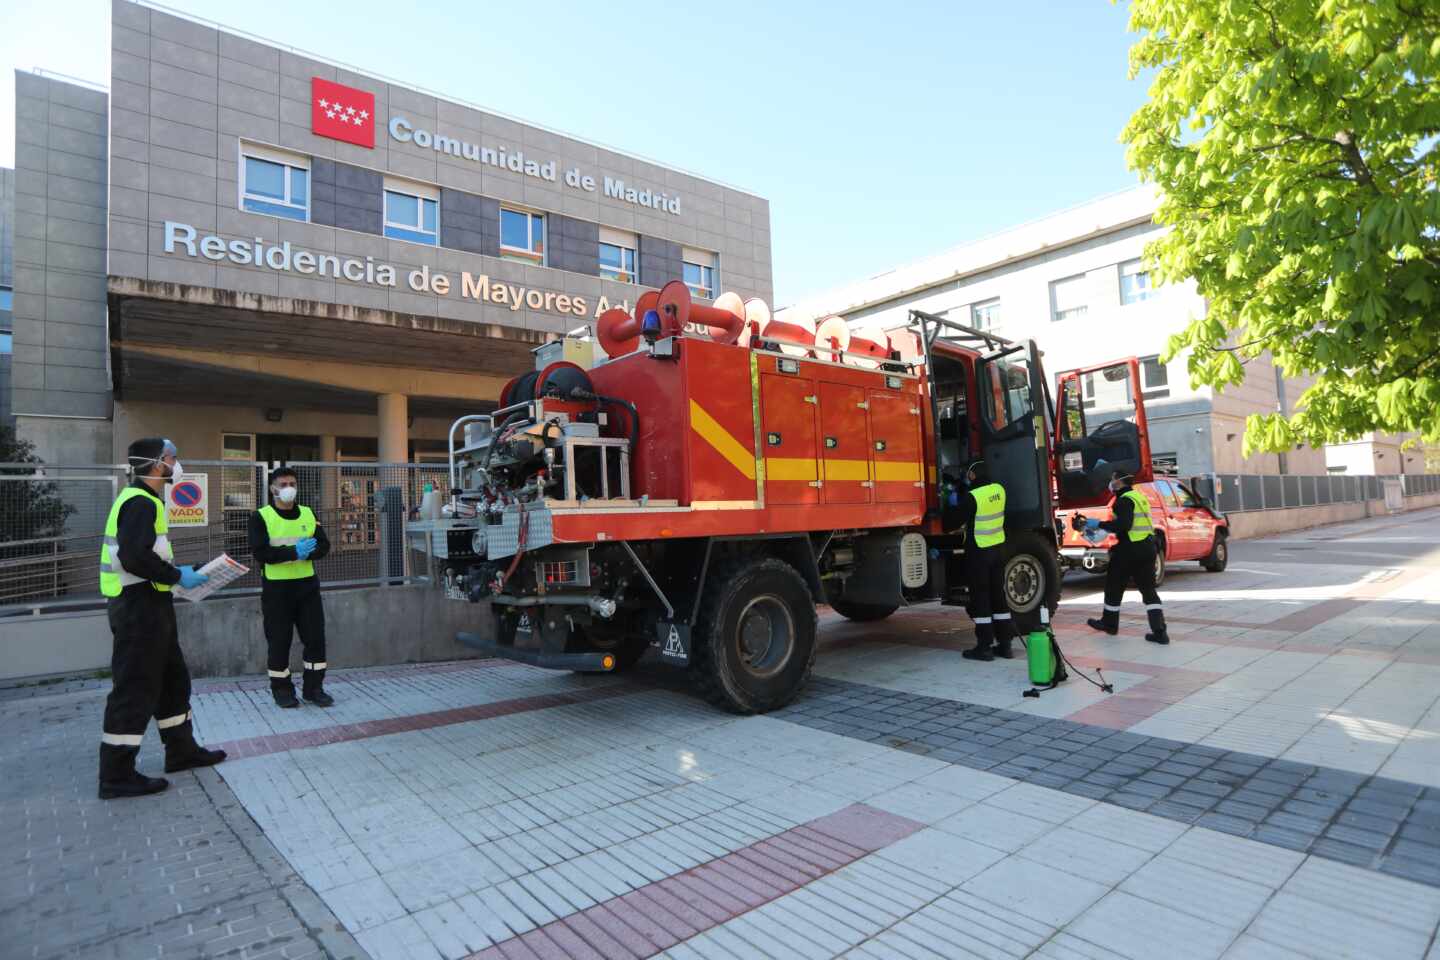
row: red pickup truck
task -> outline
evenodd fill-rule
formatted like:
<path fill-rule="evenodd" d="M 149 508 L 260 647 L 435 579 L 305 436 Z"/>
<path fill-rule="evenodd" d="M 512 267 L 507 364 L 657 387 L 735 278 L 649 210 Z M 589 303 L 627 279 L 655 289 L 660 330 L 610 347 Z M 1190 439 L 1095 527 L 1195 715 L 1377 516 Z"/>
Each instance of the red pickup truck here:
<path fill-rule="evenodd" d="M 1228 563 L 1228 520 L 1207 499 L 1200 497 L 1178 480 L 1158 477 L 1154 481 L 1137 484 L 1135 488 L 1146 496 L 1151 506 L 1151 518 L 1161 549 L 1157 550 L 1156 585 L 1163 580 L 1167 563 L 1194 560 L 1208 571 L 1221 572 Z M 1057 512 L 1057 526 L 1062 535 L 1060 558 L 1063 569 L 1082 569 L 1095 572 L 1103 571 L 1108 564 L 1108 549 L 1116 543 L 1113 534 L 1093 544 L 1071 528 L 1070 516 L 1077 512 L 1104 520 L 1110 518 L 1109 507 Z"/>

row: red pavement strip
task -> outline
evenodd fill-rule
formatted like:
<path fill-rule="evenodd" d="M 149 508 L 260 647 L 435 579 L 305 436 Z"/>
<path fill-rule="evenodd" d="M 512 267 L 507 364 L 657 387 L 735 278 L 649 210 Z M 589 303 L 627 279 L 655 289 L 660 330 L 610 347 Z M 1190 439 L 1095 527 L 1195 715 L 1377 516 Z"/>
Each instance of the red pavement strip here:
<path fill-rule="evenodd" d="M 327 672 L 326 684 L 367 682 L 375 680 L 405 678 L 423 675 L 463 672 L 484 668 L 526 668 L 525 664 L 501 659 L 486 658 L 426 664 L 419 664 L 381 669 L 362 669 L 346 673 Z M 204 694 L 264 690 L 269 690 L 268 678 L 261 677 L 235 680 L 201 681 L 194 684 L 192 694 Z"/>
<path fill-rule="evenodd" d="M 344 742 L 494 718 L 507 715 L 612 698 L 637 693 L 639 688 L 629 684 L 615 684 L 610 686 L 512 699 L 452 709 L 279 734 L 268 735 L 211 745 L 227 752 L 232 758 L 239 759 L 334 743 Z"/>
<path fill-rule="evenodd" d="M 691 869 L 602 902 L 471 955 L 467 960 L 542 960 L 565 957 L 581 960 L 625 960 L 648 957 L 785 895 L 922 829 L 924 824 L 863 804 L 854 804 L 831 815 L 811 821 Z"/>

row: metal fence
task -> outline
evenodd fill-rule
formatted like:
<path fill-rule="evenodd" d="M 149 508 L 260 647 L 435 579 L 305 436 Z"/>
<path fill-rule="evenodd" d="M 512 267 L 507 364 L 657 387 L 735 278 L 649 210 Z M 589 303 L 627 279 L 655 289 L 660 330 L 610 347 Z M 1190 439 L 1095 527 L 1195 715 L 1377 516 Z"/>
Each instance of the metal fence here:
<path fill-rule="evenodd" d="M 124 465 L 40 466 L 29 464 L 0 464 L 0 614 L 91 604 L 99 602 L 98 567 L 101 540 L 111 504 L 129 479 Z M 427 483 L 443 497 L 448 485 L 446 464 L 306 463 L 290 463 L 299 478 L 299 500 L 315 513 L 330 543 L 330 554 L 317 563 L 317 573 L 326 587 L 392 584 L 427 580 L 430 574 L 426 555 L 406 548 L 404 521 L 417 518 Z M 251 515 L 268 501 L 268 473 L 277 465 L 244 461 L 186 461 L 184 480 L 203 481 L 185 492 L 193 495 L 203 490 L 204 517 L 192 516 L 190 526 L 172 522 L 170 533 L 177 564 L 201 564 L 225 552 L 252 571 L 223 592 L 240 593 L 260 587 L 260 573 L 250 548 L 248 531 Z"/>
<path fill-rule="evenodd" d="M 1192 476 L 1186 481 L 1197 494 L 1210 498 L 1219 510 L 1229 513 L 1321 506 L 1386 499 L 1387 484 L 1398 488 L 1403 498 L 1440 493 L 1440 474 L 1370 475 L 1217 475 Z"/>

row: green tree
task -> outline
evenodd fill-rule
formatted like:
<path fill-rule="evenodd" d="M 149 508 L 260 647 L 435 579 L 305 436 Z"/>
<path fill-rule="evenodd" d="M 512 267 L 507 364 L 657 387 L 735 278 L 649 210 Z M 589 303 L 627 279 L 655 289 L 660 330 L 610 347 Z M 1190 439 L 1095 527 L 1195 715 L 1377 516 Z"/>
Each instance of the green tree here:
<path fill-rule="evenodd" d="M 1244 361 L 1268 351 L 1286 376 L 1314 376 L 1292 415 L 1251 416 L 1246 428 L 1245 453 L 1340 441 L 1371 431 L 1421 432 L 1428 441 L 1440 440 L 1440 155 L 1440 3 L 1430 0 L 1131 0 L 1130 29 L 1143 34 L 1130 53 L 1131 76 L 1152 75 L 1148 102 L 1133 115 L 1122 136 L 1132 168 L 1164 191 L 1156 219 L 1172 228 L 1146 251 L 1163 281 L 1194 278 L 1209 310 L 1168 344 L 1167 359 L 1188 348 L 1191 379 L 1221 389 L 1244 379 Z"/>
<path fill-rule="evenodd" d="M 42 583 L 47 577 L 37 577 L 37 571 L 44 571 L 26 558 L 45 557 L 55 553 L 53 544 L 45 541 L 63 536 L 67 519 L 77 511 L 63 500 L 57 484 L 40 480 L 0 479 L 0 585 L 0 604 L 25 601 L 46 595 L 51 591 Z M 21 464 L 34 466 L 0 466 L 0 477 L 31 476 L 43 462 L 34 452 L 33 445 L 17 437 L 13 427 L 0 425 L 0 464 Z"/>

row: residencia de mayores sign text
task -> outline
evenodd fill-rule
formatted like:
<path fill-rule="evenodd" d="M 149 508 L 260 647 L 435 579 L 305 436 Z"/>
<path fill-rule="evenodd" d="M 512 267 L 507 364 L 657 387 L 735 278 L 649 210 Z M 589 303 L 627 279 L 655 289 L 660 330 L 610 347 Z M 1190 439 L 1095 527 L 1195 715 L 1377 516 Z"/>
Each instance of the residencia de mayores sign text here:
<path fill-rule="evenodd" d="M 517 310 L 522 308 L 594 319 L 614 305 L 630 310 L 630 302 L 611 304 L 604 295 L 598 298 L 592 312 L 587 298 L 494 281 L 484 274 L 477 275 L 463 270 L 458 285 L 446 274 L 425 266 L 413 269 L 399 268 L 367 256 L 363 259 L 296 248 L 288 241 L 273 243 L 260 238 L 226 239 L 216 235 L 201 235 L 189 224 L 167 221 L 164 225 L 164 253 L 222 262 L 393 288 L 404 288 L 416 293 L 459 297 Z"/>

